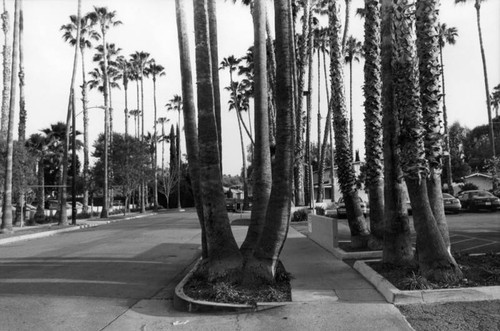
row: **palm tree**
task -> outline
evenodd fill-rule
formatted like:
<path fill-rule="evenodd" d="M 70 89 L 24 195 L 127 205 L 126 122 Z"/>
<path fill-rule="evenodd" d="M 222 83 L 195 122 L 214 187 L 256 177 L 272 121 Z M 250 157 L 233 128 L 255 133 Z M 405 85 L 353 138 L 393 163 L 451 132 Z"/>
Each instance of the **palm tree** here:
<path fill-rule="evenodd" d="M 122 22 L 116 19 L 116 11 L 110 11 L 105 7 L 94 7 L 94 11 L 88 14 L 92 22 L 92 26 L 98 25 L 99 26 L 102 38 L 103 68 L 102 72 L 104 89 L 103 89 L 105 113 L 105 127 L 104 131 L 105 135 L 104 161 L 104 172 L 103 207 L 101 213 L 101 218 L 108 218 L 108 202 L 109 204 L 108 191 L 108 160 L 109 138 L 110 134 L 109 130 L 110 124 L 109 98 L 108 75 L 108 60 L 107 51 L 108 49 L 106 39 L 107 31 L 112 27 L 122 24 Z"/>
<path fill-rule="evenodd" d="M 85 60 L 85 50 L 93 47 L 92 42 L 100 40 L 100 34 L 92 28 L 90 17 L 86 15 L 81 18 L 80 27 L 80 49 L 82 61 L 82 95 L 84 134 L 84 152 L 83 175 L 84 187 L 83 210 L 84 213 L 88 213 L 89 185 L 88 181 L 89 177 L 89 147 L 88 126 L 89 120 L 87 106 L 88 102 L 87 95 L 87 86 Z M 77 19 L 76 15 L 70 15 L 70 23 L 61 26 L 60 30 L 64 32 L 63 37 L 64 41 L 68 42 L 71 46 L 75 46 L 76 42 L 75 32 L 77 28 Z"/>
<path fill-rule="evenodd" d="M 431 192 L 428 193 L 428 181 L 423 179 L 429 175 L 430 171 L 426 155 L 425 145 L 426 141 L 419 82 L 419 60 L 426 65 L 427 58 L 417 58 L 417 48 L 415 42 L 415 21 L 412 13 L 414 1 L 399 0 L 394 3 L 394 38 L 394 57 L 392 63 L 392 67 L 394 75 L 395 105 L 400 117 L 401 129 L 400 135 L 401 149 L 401 163 L 411 203 L 415 229 L 417 234 L 417 245 L 419 269 L 421 275 L 432 281 L 461 279 L 461 272 L 448 250 L 440 228 L 430 202 Z M 422 31 L 419 32 L 419 43 L 422 38 L 437 38 L 437 12 L 432 8 L 434 0 L 429 2 L 417 4 L 419 8 L 417 21 L 423 22 L 422 14 L 432 13 L 435 26 L 429 25 L 428 36 L 422 36 Z M 423 98 L 431 97 L 428 90 L 422 90 Z M 438 45 L 436 40 L 434 48 L 437 56 Z M 439 68 L 430 68 L 439 74 Z M 422 79 L 428 80 L 427 73 Z M 433 63 L 438 63 L 437 58 Z M 439 92 L 439 88 L 435 89 Z M 434 162 L 431 158 L 430 162 Z"/>
<path fill-rule="evenodd" d="M 498 84 L 498 85 L 494 87 L 493 93 L 491 95 L 491 103 L 493 108 L 495 109 L 496 115 L 495 117 L 498 117 L 498 111 L 500 107 L 500 84 Z"/>
<path fill-rule="evenodd" d="M 168 111 L 177 111 L 178 115 L 177 125 L 180 130 L 181 127 L 181 118 L 180 114 L 181 114 L 183 108 L 182 101 L 182 97 L 178 95 L 174 95 L 174 96 L 166 105 Z M 177 147 L 178 152 L 177 153 L 177 159 L 176 157 L 177 163 L 176 168 L 178 173 L 177 194 L 178 201 L 177 202 L 177 208 L 182 211 L 180 195 L 180 190 L 181 166 L 181 154 L 180 143 Z"/>
<path fill-rule="evenodd" d="M 11 49 L 9 37 L 9 13 L 6 8 L 6 2 L 7 1 L 3 0 L 3 13 L 1 14 L 3 25 L 2 23 L 2 27 L 4 35 L 3 56 L 3 80 L 2 103 L 1 115 L 0 136 L 0 142 L 7 142 L 7 134 L 9 122 L 9 110 L 11 71 L 11 60 L 12 62 L 11 53 Z"/>
<path fill-rule="evenodd" d="M 254 274 L 267 280 L 275 280 L 276 270 L 280 253 L 286 239 L 291 205 L 293 178 L 294 144 L 294 97 L 292 85 L 294 65 L 293 60 L 293 38 L 291 6 L 289 0 L 275 0 L 274 5 L 275 14 L 276 46 L 277 67 L 276 74 L 276 102 L 277 106 L 276 113 L 277 130 L 276 135 L 276 150 L 272 176 L 272 186 L 263 230 L 254 253 L 254 258 L 246 263 L 246 268 Z M 264 5 L 264 1 L 260 0 L 260 6 Z"/>
<path fill-rule="evenodd" d="M 225 206 L 225 198 L 222 187 L 218 143 L 218 135 L 214 110 L 214 96 L 212 80 L 212 67 L 211 58 L 209 40 L 208 17 L 206 1 L 193 1 L 195 27 L 197 94 L 198 98 L 198 122 L 203 124 L 198 127 L 199 158 L 200 172 L 200 185 L 204 214 L 207 218 L 205 220 L 208 252 L 208 257 L 204 266 L 209 279 L 213 279 L 223 275 L 234 278 L 234 272 L 240 270 L 242 266 L 242 258 L 231 230 Z"/>
<path fill-rule="evenodd" d="M 343 73 L 342 63 L 343 55 L 340 42 L 340 32 L 339 9 L 337 1 L 330 4 L 330 13 L 329 17 L 330 25 L 330 66 L 332 81 L 332 98 L 330 107 L 333 107 L 333 123 L 335 134 L 335 142 L 336 150 L 335 159 L 338 169 L 338 178 L 340 186 L 346 206 L 347 216 L 351 234 L 351 245 L 354 247 L 366 246 L 369 235 L 369 231 L 362 213 L 359 202 L 358 193 L 355 187 L 355 176 L 352 164 L 352 151 L 349 146 L 348 129 L 347 119 L 345 115 L 345 103 Z"/>
<path fill-rule="evenodd" d="M 134 117 L 134 121 L 135 137 L 138 138 L 139 138 L 139 131 L 140 133 L 139 126 L 139 122 L 138 118 L 141 116 L 141 111 L 138 109 L 134 109 L 136 110 L 130 110 L 129 112 L 130 116 L 132 116 Z"/>
<path fill-rule="evenodd" d="M 266 31 L 265 25 L 266 15 L 266 5 L 264 1 L 256 1 L 252 12 L 253 16 L 254 34 L 254 47 L 253 56 L 255 107 L 255 151 L 253 154 L 253 203 L 252 207 L 251 220 L 246 237 L 240 249 L 244 257 L 248 259 L 253 253 L 264 228 L 266 215 L 271 189 L 272 180 L 271 175 L 271 161 L 269 143 L 268 98 L 267 76 Z"/>
<path fill-rule="evenodd" d="M 122 84 L 124 88 L 125 108 L 124 107 L 125 129 L 125 135 L 128 136 L 129 134 L 129 128 L 128 120 L 129 116 L 128 103 L 128 84 L 131 79 L 132 74 L 132 70 L 130 62 L 126 60 L 125 56 L 120 55 L 116 60 L 117 67 L 121 72 Z"/>
<path fill-rule="evenodd" d="M 384 171 L 384 214 L 385 222 L 384 231 L 383 262 L 398 265 L 404 265 L 410 263 L 413 259 L 413 251 L 409 219 L 405 203 L 406 199 L 404 189 L 403 175 L 401 165 L 401 153 L 399 141 L 400 132 L 399 117 L 397 110 L 394 106 L 394 74 L 392 69 L 393 49 L 393 0 L 383 0 L 381 8 L 381 50 L 382 100 L 383 149 Z M 377 6 L 377 0 L 372 0 L 370 6 Z M 367 12 L 367 21 L 370 16 Z"/>
<path fill-rule="evenodd" d="M 458 36 L 458 30 L 454 27 L 448 27 L 446 23 L 442 23 L 439 27 L 439 52 L 441 68 L 442 93 L 443 105 L 443 112 L 445 151 L 448 156 L 445 156 L 446 160 L 445 167 L 446 167 L 447 179 L 448 193 L 452 195 L 454 194 L 452 183 L 452 176 L 450 151 L 450 147 L 448 133 L 448 120 L 446 104 L 445 75 L 444 74 L 443 47 L 447 44 L 454 45 Z"/>
<path fill-rule="evenodd" d="M 13 140 L 14 122 L 16 95 L 17 73 L 19 46 L 19 21 L 20 13 L 19 8 L 21 0 L 15 0 L 14 27 L 12 55 L 12 61 L 10 87 L 10 96 L 8 118 L 9 119 L 8 124 L 6 141 L 7 145 L 6 149 L 4 185 L 2 215 L 2 222 L 0 228 L 0 233 L 12 233 L 12 201 L 13 159 Z"/>
<path fill-rule="evenodd" d="M 365 86 L 364 84 L 365 133 L 366 181 L 369 193 L 370 217 L 370 228 L 372 236 L 374 240 L 372 243 L 380 247 L 383 242 L 384 234 L 384 191 L 383 168 L 382 114 L 381 93 L 382 84 L 381 77 L 381 60 L 380 49 L 381 45 L 380 12 L 380 7 L 377 0 L 365 1 L 364 14 L 364 37 L 363 52 L 365 57 L 364 72 Z M 349 39 L 347 43 L 346 53 L 354 53 L 349 50 L 355 47 L 356 42 Z M 351 108 L 352 110 L 352 79 L 351 81 Z M 352 144 L 352 121 L 351 123 L 351 146 Z M 352 60 L 348 63 L 352 64 Z"/>
<path fill-rule="evenodd" d="M 175 0 L 177 29 L 179 46 L 179 60 L 181 73 L 181 77 L 184 123 L 186 143 L 187 155 L 189 166 L 189 171 L 196 209 L 201 229 L 202 256 L 203 260 L 208 258 L 208 253 L 206 227 L 203 210 L 203 205 L 200 187 L 200 175 L 199 148 L 197 131 L 196 112 L 194 101 L 194 91 L 193 87 L 190 48 L 185 8 L 185 1 L 181 0 Z"/>
<path fill-rule="evenodd" d="M 155 144 L 153 165 L 154 177 L 154 209 L 157 210 L 158 208 L 158 193 L 157 188 L 158 190 L 157 167 L 157 150 L 156 145 L 158 140 L 157 137 L 157 126 L 156 128 L 157 120 L 157 113 L 156 90 L 156 77 L 166 76 L 165 75 L 164 67 L 158 64 L 156 64 L 153 58 L 149 63 L 145 73 L 147 77 L 152 76 L 153 86 L 154 113 L 154 144 Z"/>
<path fill-rule="evenodd" d="M 349 112 L 349 137 L 351 152 L 352 156 L 354 154 L 353 143 L 353 121 L 352 98 L 352 65 L 354 61 L 358 63 L 362 54 L 363 44 L 351 35 L 347 40 L 346 45 L 344 49 L 345 57 L 345 61 L 349 66 Z"/>
<path fill-rule="evenodd" d="M 491 148 L 492 153 L 492 157 L 496 156 L 495 144 L 494 131 L 491 110 L 491 105 L 489 85 L 487 71 L 486 59 L 485 54 L 483 41 L 481 24 L 480 15 L 481 3 L 487 0 L 471 0 L 474 1 L 474 6 L 476 10 L 476 17 L 478 32 L 482 62 L 485 88 L 486 98 L 486 102 L 488 118 L 489 128 L 489 137 Z M 468 2 L 470 0 L 455 0 L 455 4 Z"/>

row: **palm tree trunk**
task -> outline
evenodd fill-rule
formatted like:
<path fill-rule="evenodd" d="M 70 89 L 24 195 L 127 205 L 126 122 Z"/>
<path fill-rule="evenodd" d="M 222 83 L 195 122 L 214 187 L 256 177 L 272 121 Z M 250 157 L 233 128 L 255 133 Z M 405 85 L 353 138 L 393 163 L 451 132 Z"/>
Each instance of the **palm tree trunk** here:
<path fill-rule="evenodd" d="M 401 167 L 399 138 L 400 134 L 399 116 L 394 106 L 394 75 L 391 64 L 393 43 L 392 38 L 393 33 L 392 0 L 383 0 L 381 11 L 382 16 L 381 25 L 381 65 L 382 83 L 383 139 L 384 179 L 384 214 L 385 220 L 384 233 L 383 262 L 398 265 L 404 265 L 410 263 L 413 259 L 413 252 L 409 220 L 405 203 L 403 175 Z"/>
<path fill-rule="evenodd" d="M 154 133 L 153 137 L 154 143 L 154 150 L 153 165 L 154 181 L 153 192 L 154 210 L 157 211 L 158 209 L 158 185 L 157 162 L 157 112 L 156 89 L 156 79 L 153 75 L 153 93 L 154 99 L 153 97 L 154 105 Z"/>
<path fill-rule="evenodd" d="M 439 36 L 433 32 L 439 30 L 438 0 L 418 0 L 416 10 L 417 51 L 419 59 L 419 79 L 421 94 L 420 98 L 422 107 L 423 123 L 425 131 L 425 138 L 424 142 L 426 155 L 430 170 L 430 175 L 427 179 L 427 188 L 429 195 L 429 200 L 433 213 L 435 219 L 448 251 L 451 253 L 451 248 L 443 201 L 441 182 L 442 162 L 443 155 L 442 150 L 443 141 L 441 132 L 440 109 L 441 90 L 440 85 L 439 42 Z"/>
<path fill-rule="evenodd" d="M 142 142 L 144 139 L 144 92 L 143 75 L 144 69 L 141 65 L 140 71 L 141 69 L 140 76 L 140 85 L 141 115 L 140 120 L 141 122 L 141 131 L 140 136 Z M 145 174 L 143 174 L 141 181 L 141 186 L 140 188 L 141 192 L 140 199 L 141 209 L 140 213 L 145 213 L 146 210 L 146 206 L 147 186 L 145 182 Z"/>
<path fill-rule="evenodd" d="M 25 153 L 26 127 L 26 119 L 27 115 L 25 105 L 25 89 L 24 54 L 23 48 L 24 40 L 23 12 L 22 5 L 22 1 L 20 1 L 19 6 L 19 95 L 20 99 L 19 106 L 18 140 L 18 144 L 20 149 Z M 17 199 L 17 204 L 15 222 L 17 226 L 23 226 L 25 222 L 25 192 L 27 188 L 26 176 L 24 171 L 21 171 L 20 176 L 20 185 Z"/>
<path fill-rule="evenodd" d="M 34 223 L 43 223 L 45 219 L 44 207 L 45 203 L 44 184 L 44 157 L 43 152 L 38 161 L 37 177 L 37 181 L 38 187 L 36 191 L 37 203 L 37 207 L 36 212 L 34 218 Z"/>
<path fill-rule="evenodd" d="M 19 3 L 21 0 L 15 0 L 14 29 L 12 53 L 12 61 L 10 87 L 10 96 L 9 105 L 7 135 L 6 140 L 7 144 L 5 161 L 4 193 L 3 197 L 2 218 L 2 222 L 0 228 L 0 233 L 12 233 L 12 191 L 13 169 L 13 138 L 16 94 L 18 58 L 19 46 Z"/>
<path fill-rule="evenodd" d="M 11 77 L 11 66 L 12 56 L 10 43 L 9 38 L 9 14 L 6 9 L 5 0 L 3 2 L 2 25 L 4 35 L 3 58 L 3 80 L 2 103 L 1 117 L 0 136 L 0 142 L 7 142 L 9 120 L 10 89 Z"/>
<path fill-rule="evenodd" d="M 489 138 L 491 147 L 492 157 L 496 156 L 495 140 L 494 133 L 491 108 L 490 93 L 488 80 L 487 69 L 484 47 L 482 35 L 481 23 L 480 16 L 480 10 L 481 2 L 480 0 L 476 0 L 475 4 L 477 23 L 481 54 L 483 69 L 484 80 L 486 97 L 486 103 L 488 116 L 489 132 Z"/>
<path fill-rule="evenodd" d="M 287 235 L 290 217 L 292 190 L 295 133 L 294 122 L 295 118 L 294 109 L 294 78 L 293 31 L 291 27 L 291 6 L 289 0 L 277 0 L 274 2 L 276 31 L 276 55 L 279 60 L 276 73 L 277 119 L 276 154 L 273 171 L 272 186 L 266 217 L 266 222 L 253 259 L 246 263 L 246 268 L 253 274 L 266 280 L 274 280 L 279 257 L 281 251 Z"/>
<path fill-rule="evenodd" d="M 314 34 L 312 32 L 312 15 L 310 15 L 308 25 L 309 23 L 309 34 L 307 50 L 308 52 L 308 92 L 306 102 L 306 138 L 305 163 L 306 167 L 305 172 L 305 204 L 310 205 L 311 201 L 311 197 L 313 194 L 310 189 L 312 186 L 312 182 L 311 161 L 312 157 L 311 148 L 311 133 L 312 101 L 313 79 L 313 47 L 314 43 L 313 38 Z"/>
<path fill-rule="evenodd" d="M 395 2 L 394 31 L 394 51 L 392 64 L 395 80 L 395 94 L 399 97 L 394 101 L 400 116 L 401 130 L 400 135 L 402 168 L 408 189 L 411 203 L 415 228 L 417 235 L 417 245 L 419 268 L 422 275 L 432 281 L 447 281 L 460 279 L 462 275 L 460 270 L 447 250 L 431 207 L 427 185 L 427 181 L 421 179 L 427 177 L 429 169 L 425 156 L 424 133 L 420 95 L 417 49 L 415 43 L 415 25 L 411 17 L 410 11 L 414 4 L 414 0 L 399 0 Z"/>
<path fill-rule="evenodd" d="M 247 210 L 248 208 L 248 184 L 247 171 L 246 154 L 244 142 L 243 137 L 242 127 L 241 122 L 242 124 L 241 113 L 240 115 L 237 105 L 235 111 L 236 115 L 239 129 L 242 158 L 242 164 L 243 190 L 244 199 L 243 206 L 243 210 Z"/>
<path fill-rule="evenodd" d="M 221 174 L 223 173 L 222 162 L 222 131 L 221 112 L 220 89 L 220 85 L 218 65 L 219 62 L 218 57 L 218 52 L 217 25 L 217 21 L 216 0 L 208 0 L 208 20 L 209 28 L 210 44 L 212 67 L 212 75 L 214 91 L 214 105 L 217 127 L 218 137 L 218 141 L 220 160 L 220 164 Z"/>
<path fill-rule="evenodd" d="M 352 99 L 352 63 L 353 59 L 349 63 L 349 101 L 350 99 L 349 106 L 349 142 L 351 151 L 351 155 L 355 156 L 354 155 L 353 140 L 353 120 Z"/>
<path fill-rule="evenodd" d="M 364 90 L 365 101 L 364 105 L 365 111 L 365 140 L 366 170 L 366 180 L 369 193 L 370 219 L 370 228 L 372 235 L 372 239 L 370 246 L 378 248 L 382 246 L 384 235 L 384 202 L 383 153 L 381 89 L 382 88 L 381 75 L 380 40 L 380 10 L 377 0 L 365 1 L 365 24 L 364 53 L 365 57 L 364 72 L 365 83 Z"/>
<path fill-rule="evenodd" d="M 346 46 L 347 39 L 350 25 L 350 12 L 351 0 L 345 0 L 345 25 L 343 33 L 342 41 L 341 46 L 342 51 L 344 51 Z"/>
<path fill-rule="evenodd" d="M 321 62 L 320 51 L 318 48 L 317 53 L 318 57 L 317 62 L 318 60 L 317 69 L 317 100 L 318 104 L 317 105 L 317 135 L 318 151 L 320 151 L 321 138 L 322 134 L 321 129 Z"/>
<path fill-rule="evenodd" d="M 439 44 L 439 52 L 441 68 L 442 93 L 443 107 L 443 117 L 444 133 L 444 137 L 445 159 L 446 175 L 447 173 L 446 180 L 449 194 L 454 195 L 454 190 L 453 186 L 451 158 L 450 149 L 449 131 L 447 110 L 446 105 L 446 92 L 445 85 L 444 66 L 442 50 L 442 46 Z"/>
<path fill-rule="evenodd" d="M 181 143 L 180 134 L 181 126 L 180 109 L 180 105 L 178 105 L 178 122 L 176 136 L 176 147 L 177 169 L 178 178 L 177 187 L 177 207 L 180 212 L 182 210 L 181 201 L 181 189 L 180 187 L 182 174 L 182 170 L 181 165 L 182 167 L 181 156 L 182 156 L 181 152 L 180 141 Z"/>
<path fill-rule="evenodd" d="M 331 108 L 333 108 L 333 119 L 335 134 L 336 155 L 335 162 L 338 168 L 339 183 L 344 198 L 349 226 L 351 234 L 351 246 L 356 247 L 361 247 L 366 245 L 370 233 L 367 226 L 360 206 L 357 189 L 355 183 L 356 179 L 352 165 L 352 153 L 349 145 L 348 128 L 348 123 L 345 113 L 346 108 L 344 90 L 343 70 L 342 61 L 343 55 L 340 43 L 340 27 L 338 2 L 331 3 L 329 18 L 331 31 L 330 32 L 331 61 L 332 93 Z"/>
<path fill-rule="evenodd" d="M 64 147 L 63 160 L 62 164 L 61 195 L 59 201 L 59 225 L 64 226 L 68 224 L 66 203 L 67 201 L 67 193 L 68 169 L 70 164 L 68 154 L 69 154 L 70 136 L 71 131 L 76 135 L 76 129 L 74 126 L 70 131 L 71 116 L 75 114 L 75 85 L 78 63 L 78 56 L 80 51 L 81 17 L 81 0 L 78 0 L 77 29 L 75 48 L 71 81 L 66 120 L 66 127 Z"/>
<path fill-rule="evenodd" d="M 104 142 L 104 175 L 103 200 L 103 204 L 101 213 L 100 218 L 108 218 L 109 198 L 109 193 L 108 188 L 109 184 L 108 179 L 109 181 L 109 166 L 108 162 L 109 154 L 109 131 L 110 115 L 108 103 L 108 72 L 107 74 L 108 66 L 107 54 L 106 39 L 106 32 L 103 26 L 102 28 L 103 48 L 103 56 L 104 66 L 103 71 L 104 101 L 104 105 L 105 109 Z"/>
<path fill-rule="evenodd" d="M 216 119 L 214 114 L 212 74 L 209 41 L 207 5 L 206 1 L 193 0 L 195 28 L 195 34 L 198 101 L 198 122 L 205 124 L 198 127 L 199 158 L 200 174 L 200 188 L 203 206 L 204 221 L 206 226 L 206 231 L 208 255 L 204 260 L 203 267 L 210 280 L 221 276 L 232 276 L 242 268 L 242 258 L 231 230 L 225 206 L 225 197 L 223 192 L 221 174 L 219 166 L 218 140 Z"/>
<path fill-rule="evenodd" d="M 87 90 L 86 72 L 85 65 L 85 47 L 80 47 L 82 60 L 82 103 L 83 107 L 84 145 L 83 147 L 84 151 L 83 176 L 84 185 L 83 208 L 83 213 L 88 214 L 89 212 L 89 207 L 88 203 L 89 199 L 89 132 L 88 134 L 89 119 L 87 105 L 88 107 Z"/>
<path fill-rule="evenodd" d="M 265 23 L 266 21 L 266 5 L 264 1 L 256 1 L 253 8 L 254 42 L 254 65 L 255 75 L 254 80 L 255 102 L 255 147 L 253 155 L 253 201 L 250 225 L 249 226 L 246 237 L 240 249 L 245 259 L 250 258 L 255 249 L 264 227 L 266 214 L 271 188 L 272 181 L 271 170 L 271 160 L 269 146 L 269 126 L 267 110 L 268 110 L 268 88 L 267 84 L 268 76 L 267 72 L 266 37 Z"/>

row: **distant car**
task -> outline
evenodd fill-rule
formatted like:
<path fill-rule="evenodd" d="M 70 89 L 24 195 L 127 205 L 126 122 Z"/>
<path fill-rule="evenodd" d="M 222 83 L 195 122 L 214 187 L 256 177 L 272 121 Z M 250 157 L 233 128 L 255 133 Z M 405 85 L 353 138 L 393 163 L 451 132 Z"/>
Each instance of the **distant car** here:
<path fill-rule="evenodd" d="M 482 190 L 472 190 L 468 191 L 463 191 L 458 194 L 458 198 L 463 208 L 471 211 L 475 211 L 483 209 L 494 211 L 500 208 L 500 199 L 495 196 L 489 192 Z"/>
<path fill-rule="evenodd" d="M 345 203 L 343 198 L 338 199 L 337 210 L 337 217 L 339 218 L 343 218 L 347 217 L 347 215 Z M 359 197 L 358 197 L 360 204 L 361 209 L 365 218 L 369 213 L 369 211 L 368 204 L 365 202 Z"/>
<path fill-rule="evenodd" d="M 238 208 L 237 204 L 236 199 L 230 198 L 226 198 L 226 210 L 228 211 L 235 212 L 239 209 Z"/>
<path fill-rule="evenodd" d="M 460 200 L 451 195 L 447 193 L 443 193 L 443 200 L 444 208 L 445 212 L 458 213 L 459 213 L 462 207 Z"/>

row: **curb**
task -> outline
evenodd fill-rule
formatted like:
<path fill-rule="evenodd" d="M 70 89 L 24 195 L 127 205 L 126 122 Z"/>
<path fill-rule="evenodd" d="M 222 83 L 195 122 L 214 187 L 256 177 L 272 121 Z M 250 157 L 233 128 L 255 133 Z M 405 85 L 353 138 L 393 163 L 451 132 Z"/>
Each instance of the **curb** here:
<path fill-rule="evenodd" d="M 179 284 L 175 287 L 173 305 L 176 310 L 191 312 L 222 312 L 220 311 L 229 312 L 252 312 L 259 311 L 291 304 L 295 304 L 295 302 L 259 302 L 254 305 L 246 304 L 238 304 L 222 303 L 198 300 L 193 299 L 184 293 L 183 289 L 185 285 L 189 280 L 201 262 L 201 257 L 184 277 Z"/>
<path fill-rule="evenodd" d="M 76 231 L 81 229 L 97 227 L 97 226 L 128 220 L 145 217 L 151 215 L 156 215 L 157 213 L 144 214 L 128 217 L 121 219 L 113 219 L 105 221 L 99 221 L 99 223 L 93 224 L 89 224 L 85 223 L 74 226 L 70 225 L 69 227 L 61 229 L 44 231 L 42 232 L 16 236 L 2 239 L 0 239 L 0 245 L 8 244 L 20 241 L 30 240 L 35 239 L 49 237 L 57 234 Z M 89 219 L 81 220 L 82 221 L 89 221 Z"/>
<path fill-rule="evenodd" d="M 347 252 L 338 247 L 333 247 L 331 250 L 332 254 L 336 257 L 341 260 L 354 259 L 370 259 L 381 258 L 382 256 L 382 251 L 380 250 L 376 251 L 354 252 Z"/>
<path fill-rule="evenodd" d="M 445 289 L 427 290 L 399 290 L 390 282 L 371 268 L 363 261 L 355 261 L 354 268 L 374 286 L 384 297 L 389 302 L 397 305 L 435 303 L 454 302 L 459 301 L 465 302 L 472 301 L 500 300 L 500 286 L 489 286 Z M 381 260 L 365 261 L 368 262 L 373 262 Z"/>

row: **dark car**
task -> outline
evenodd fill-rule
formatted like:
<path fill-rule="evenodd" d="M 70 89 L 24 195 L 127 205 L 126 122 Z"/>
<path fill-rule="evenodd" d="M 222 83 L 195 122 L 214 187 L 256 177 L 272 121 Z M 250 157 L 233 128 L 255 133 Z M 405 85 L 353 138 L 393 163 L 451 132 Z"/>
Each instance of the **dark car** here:
<path fill-rule="evenodd" d="M 337 216 L 339 218 L 343 218 L 347 217 L 347 215 L 345 203 L 343 198 L 338 199 Z M 369 214 L 369 211 L 368 204 L 365 202 L 359 197 L 358 197 L 360 204 L 361 209 L 365 217 Z"/>
<path fill-rule="evenodd" d="M 459 213 L 462 207 L 460 200 L 447 193 L 443 193 L 443 200 L 444 208 L 445 212 L 455 213 Z"/>
<path fill-rule="evenodd" d="M 463 208 L 471 211 L 475 211 L 483 209 L 494 211 L 500 208 L 500 199 L 495 196 L 489 192 L 481 190 L 472 190 L 468 191 L 463 191 L 458 194 L 458 198 Z"/>

